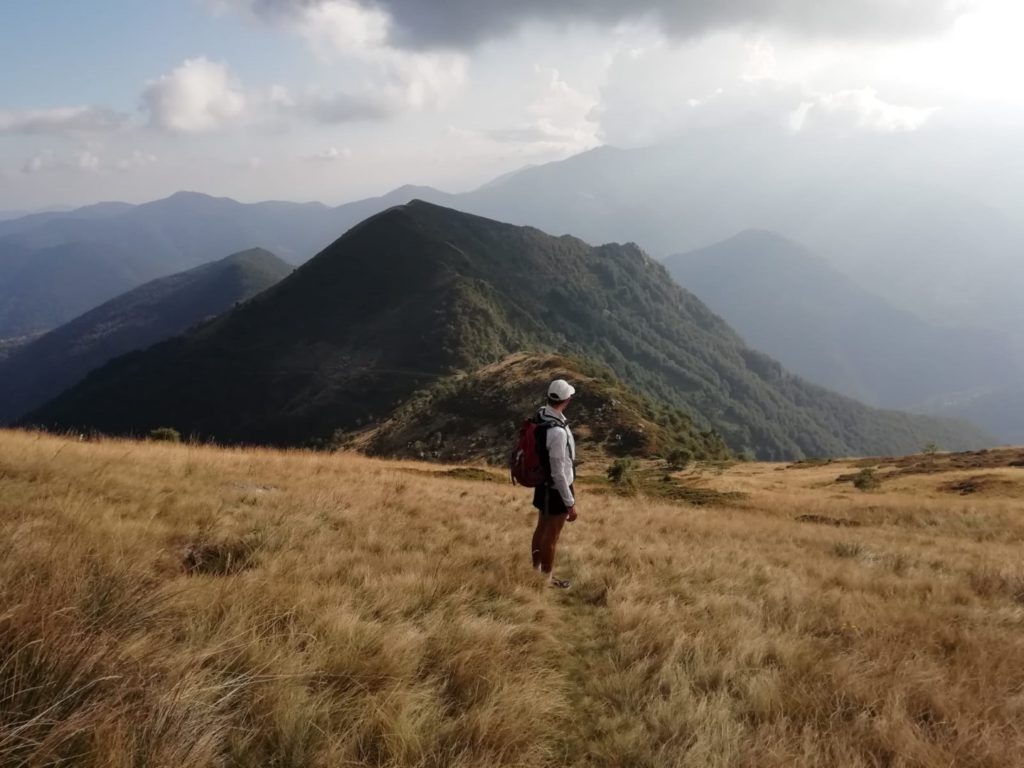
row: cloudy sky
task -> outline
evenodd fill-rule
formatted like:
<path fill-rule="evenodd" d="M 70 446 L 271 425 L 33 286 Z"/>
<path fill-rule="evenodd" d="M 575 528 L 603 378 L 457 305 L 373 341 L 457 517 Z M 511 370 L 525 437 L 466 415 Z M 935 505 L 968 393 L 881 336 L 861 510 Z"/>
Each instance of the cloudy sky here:
<path fill-rule="evenodd" d="M 4 3 L 0 42 L 0 209 L 24 209 L 116 199 L 139 202 L 188 188 L 245 200 L 280 199 L 343 202 L 410 182 L 456 191 L 472 188 L 509 169 L 562 158 L 603 144 L 634 146 L 684 138 L 691 132 L 741 124 L 811 135 L 893 134 L 942 135 L 984 143 L 993 132 L 1014 136 L 1023 125 L 1024 5 L 1016 0 L 565 0 L 152 0 L 48 0 Z"/>

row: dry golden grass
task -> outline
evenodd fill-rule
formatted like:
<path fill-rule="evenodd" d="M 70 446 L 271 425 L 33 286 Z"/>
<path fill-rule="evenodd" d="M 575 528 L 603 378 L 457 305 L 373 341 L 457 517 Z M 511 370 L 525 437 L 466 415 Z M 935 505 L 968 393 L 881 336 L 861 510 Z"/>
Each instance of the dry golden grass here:
<path fill-rule="evenodd" d="M 117 442 L 85 443 L 25 433 L 0 432 L 0 764 L 111 766 L 1002 766 L 1024 764 L 1024 575 L 1020 563 L 1024 521 L 1015 494 L 963 497 L 940 487 L 971 472 L 893 478 L 867 494 L 833 481 L 852 464 L 790 469 L 761 463 L 683 473 L 711 488 L 749 494 L 737 507 L 697 507 L 582 494 L 580 521 L 565 528 L 559 570 L 576 582 L 568 593 L 545 588 L 528 568 L 532 516 L 524 490 L 485 481 L 430 474 L 434 467 L 329 455 Z M 856 528 L 795 522 L 802 513 L 855 521 Z M 1020 485 L 1024 469 L 985 470 Z"/>

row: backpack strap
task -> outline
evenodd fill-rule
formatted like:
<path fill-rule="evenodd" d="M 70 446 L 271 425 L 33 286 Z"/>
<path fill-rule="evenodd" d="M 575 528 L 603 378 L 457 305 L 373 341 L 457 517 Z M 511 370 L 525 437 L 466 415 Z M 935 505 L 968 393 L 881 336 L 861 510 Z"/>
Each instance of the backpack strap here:
<path fill-rule="evenodd" d="M 540 418 L 539 413 L 536 419 L 537 427 L 535 431 L 536 445 L 537 451 L 546 476 L 546 482 L 551 482 L 551 466 L 549 453 L 547 447 L 547 435 L 550 430 L 556 426 L 548 420 Z"/>

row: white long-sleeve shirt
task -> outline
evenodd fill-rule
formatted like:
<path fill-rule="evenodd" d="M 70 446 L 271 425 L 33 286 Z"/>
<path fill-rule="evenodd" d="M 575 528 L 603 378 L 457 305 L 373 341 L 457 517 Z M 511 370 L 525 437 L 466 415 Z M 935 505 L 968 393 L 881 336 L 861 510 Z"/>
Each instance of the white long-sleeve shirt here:
<path fill-rule="evenodd" d="M 546 445 L 550 461 L 553 487 L 558 491 L 566 508 L 574 506 L 575 502 L 571 486 L 574 480 L 575 443 L 572 433 L 564 416 L 554 409 L 546 405 L 539 410 L 540 419 L 552 425 L 546 432 Z"/>

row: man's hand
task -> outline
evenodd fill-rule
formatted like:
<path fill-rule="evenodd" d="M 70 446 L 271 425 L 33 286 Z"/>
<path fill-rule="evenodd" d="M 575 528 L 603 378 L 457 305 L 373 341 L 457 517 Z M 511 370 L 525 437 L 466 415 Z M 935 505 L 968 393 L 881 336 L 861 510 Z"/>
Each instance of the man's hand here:
<path fill-rule="evenodd" d="M 575 505 L 568 509 L 567 521 L 572 522 L 576 520 L 578 516 Z"/>

